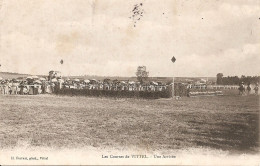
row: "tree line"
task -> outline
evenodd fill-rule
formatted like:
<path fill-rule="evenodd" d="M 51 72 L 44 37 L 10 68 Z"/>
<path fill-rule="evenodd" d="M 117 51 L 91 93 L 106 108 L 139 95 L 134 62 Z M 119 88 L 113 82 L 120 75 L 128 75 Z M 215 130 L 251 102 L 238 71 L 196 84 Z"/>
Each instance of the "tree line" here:
<path fill-rule="evenodd" d="M 224 78 L 223 73 L 218 73 L 217 75 L 217 79 L 216 83 L 219 85 L 238 85 L 242 82 L 244 82 L 244 84 L 255 84 L 260 82 L 260 76 L 248 76 L 242 75 L 241 77 L 235 76 L 229 76 L 225 77 Z"/>

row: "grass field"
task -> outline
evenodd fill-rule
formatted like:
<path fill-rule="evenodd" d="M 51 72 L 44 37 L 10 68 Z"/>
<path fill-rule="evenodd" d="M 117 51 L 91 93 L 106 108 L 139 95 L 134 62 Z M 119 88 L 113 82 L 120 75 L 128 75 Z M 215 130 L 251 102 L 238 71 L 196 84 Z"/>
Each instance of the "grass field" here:
<path fill-rule="evenodd" d="M 149 100 L 125 99 L 94 98 L 45 95 L 39 95 L 37 96 L 0 96 L 0 148 L 33 147 L 72 148 L 92 147 L 99 148 L 114 148 L 118 149 L 139 148 L 155 151 L 171 149 L 200 148 L 206 148 L 227 150 L 233 153 L 240 153 L 244 152 L 253 153 L 258 150 L 259 140 L 259 96 L 250 95 L 246 96 L 229 95 L 209 97 L 182 98 L 178 100 L 167 99 Z"/>

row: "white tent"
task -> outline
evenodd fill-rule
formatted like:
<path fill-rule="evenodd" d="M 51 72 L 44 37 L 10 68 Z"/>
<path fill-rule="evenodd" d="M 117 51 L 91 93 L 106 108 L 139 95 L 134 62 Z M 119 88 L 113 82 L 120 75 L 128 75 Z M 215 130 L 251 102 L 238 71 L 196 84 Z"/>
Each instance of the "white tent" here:
<path fill-rule="evenodd" d="M 42 84 L 42 82 L 38 80 L 37 80 L 33 83 Z"/>
<path fill-rule="evenodd" d="M 34 79 L 30 76 L 29 76 L 25 79 Z"/>
<path fill-rule="evenodd" d="M 135 82 L 134 81 L 130 81 L 129 84 L 135 84 Z"/>
<path fill-rule="evenodd" d="M 201 78 L 201 82 L 206 83 L 207 81 L 208 80 L 202 79 Z"/>
<path fill-rule="evenodd" d="M 119 82 L 122 84 L 126 84 L 126 82 L 124 81 Z"/>
<path fill-rule="evenodd" d="M 158 83 L 153 81 L 151 83 L 154 85 L 158 85 Z"/>
<path fill-rule="evenodd" d="M 32 76 L 33 79 L 38 79 L 40 77 L 36 76 Z"/>

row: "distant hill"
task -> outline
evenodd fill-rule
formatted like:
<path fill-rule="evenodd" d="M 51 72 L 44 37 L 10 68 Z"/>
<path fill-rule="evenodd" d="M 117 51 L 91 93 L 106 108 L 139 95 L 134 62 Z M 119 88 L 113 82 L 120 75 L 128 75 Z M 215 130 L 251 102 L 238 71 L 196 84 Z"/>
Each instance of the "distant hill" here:
<path fill-rule="evenodd" d="M 77 78 L 80 79 L 92 79 L 103 80 L 107 78 L 113 80 L 117 79 L 118 80 L 122 80 L 137 81 L 137 78 L 135 77 L 128 77 L 110 76 L 89 76 L 85 75 L 87 76 L 64 76 L 65 80 L 67 78 L 73 79 Z M 175 77 L 175 82 L 188 82 L 192 80 L 193 81 L 198 81 L 202 79 L 207 80 L 207 79 L 212 82 L 214 82 L 216 81 L 216 77 Z M 0 77 L 1 77 L 5 79 L 10 79 L 15 78 L 33 76 L 29 74 L 24 74 L 8 72 L 0 72 Z M 155 81 L 168 82 L 172 81 L 172 77 L 150 77 L 149 76 L 148 81 Z M 37 76 L 41 77 L 45 77 L 48 75 L 37 75 Z"/>
<path fill-rule="evenodd" d="M 30 75 L 28 74 L 21 74 L 17 73 L 5 72 L 0 72 L 0 77 L 4 78 L 5 79 L 9 79 L 21 77 L 26 77 Z"/>
<path fill-rule="evenodd" d="M 13 72 L 0 72 L 0 77 L 2 77 L 4 79 L 11 79 L 15 78 L 24 77 L 33 76 L 29 74 L 11 73 Z M 43 75 L 42 75 L 38 75 L 36 76 L 43 77 Z M 46 77 L 45 75 L 44 77 Z"/>
<path fill-rule="evenodd" d="M 64 76 L 65 80 L 66 78 L 73 79 L 83 79 L 81 80 L 89 79 L 103 80 L 105 79 L 116 80 L 121 80 L 128 81 L 126 80 L 133 81 L 137 81 L 137 78 L 135 77 L 129 77 L 111 76 Z M 211 82 L 216 82 L 216 77 L 176 77 L 174 78 L 175 82 L 192 82 L 201 81 L 201 79 L 207 80 Z M 172 82 L 173 77 L 148 77 L 147 81 L 166 82 L 164 83 L 171 82 Z"/>

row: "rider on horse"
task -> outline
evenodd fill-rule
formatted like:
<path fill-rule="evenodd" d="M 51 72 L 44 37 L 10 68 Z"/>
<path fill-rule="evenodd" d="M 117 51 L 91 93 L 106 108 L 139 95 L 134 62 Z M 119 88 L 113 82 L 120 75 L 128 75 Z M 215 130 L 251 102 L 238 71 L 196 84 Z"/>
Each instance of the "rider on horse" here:
<path fill-rule="evenodd" d="M 245 91 L 245 87 L 243 82 L 242 81 L 239 87 L 239 95 L 243 95 Z"/>
<path fill-rule="evenodd" d="M 258 91 L 259 87 L 258 88 L 258 83 L 256 83 L 256 85 L 254 89 L 255 90 L 255 94 L 258 95 Z"/>

